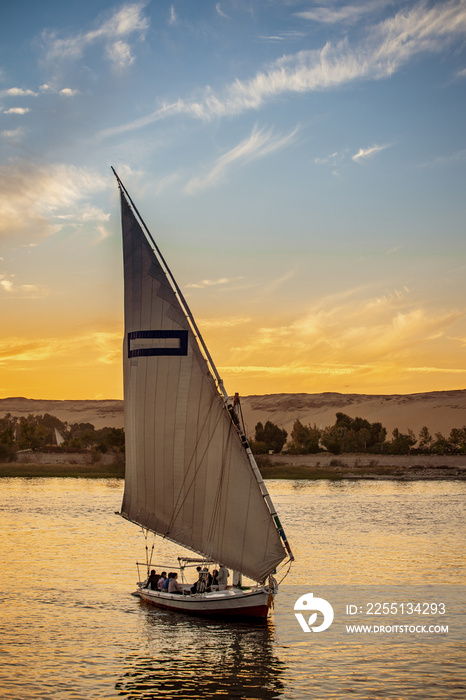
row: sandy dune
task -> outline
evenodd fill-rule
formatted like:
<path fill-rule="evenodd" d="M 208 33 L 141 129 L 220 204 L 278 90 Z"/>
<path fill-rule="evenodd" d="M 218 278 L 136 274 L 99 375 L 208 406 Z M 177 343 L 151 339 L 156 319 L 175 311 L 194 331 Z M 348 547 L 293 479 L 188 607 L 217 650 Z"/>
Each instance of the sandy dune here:
<path fill-rule="evenodd" d="M 432 434 L 439 431 L 447 437 L 452 427 L 462 428 L 466 423 L 466 390 L 457 390 L 403 395 L 374 395 L 327 393 L 315 394 L 276 394 L 260 396 L 251 396 L 242 398 L 243 413 L 249 436 L 253 436 L 255 426 L 258 421 L 265 423 L 268 419 L 284 428 L 290 433 L 295 420 L 299 419 L 303 423 L 324 427 L 335 423 L 335 414 L 340 411 L 354 417 L 359 416 L 372 422 L 379 421 L 386 427 L 389 437 L 395 426 L 404 433 L 410 427 L 416 435 L 425 424 Z M 122 400 L 36 400 L 16 397 L 0 399 L 0 416 L 10 413 L 17 416 L 49 413 L 68 423 L 89 422 L 96 427 L 124 427 L 123 404 Z"/>
<path fill-rule="evenodd" d="M 466 423 L 466 390 L 455 391 L 433 392 L 404 395 L 374 395 L 327 393 L 317 394 L 284 394 L 248 397 L 242 400 L 245 420 L 248 430 L 248 434 L 252 434 L 257 421 L 269 420 L 284 428 L 290 433 L 295 420 L 299 419 L 303 424 L 315 425 L 319 428 L 335 424 L 336 412 L 342 412 L 354 418 L 360 417 L 372 422 L 380 421 L 387 430 L 388 438 L 395 427 L 405 433 L 410 427 L 417 437 L 422 426 L 427 426 L 432 434 L 440 432 L 447 437 L 453 427 L 462 428 Z"/>
<path fill-rule="evenodd" d="M 20 397 L 0 399 L 0 417 L 8 413 L 14 416 L 26 416 L 30 414 L 37 415 L 47 413 L 57 417 L 63 422 L 74 423 L 92 423 L 97 430 L 103 427 L 124 427 L 123 401 L 119 400 L 44 400 L 28 399 Z"/>

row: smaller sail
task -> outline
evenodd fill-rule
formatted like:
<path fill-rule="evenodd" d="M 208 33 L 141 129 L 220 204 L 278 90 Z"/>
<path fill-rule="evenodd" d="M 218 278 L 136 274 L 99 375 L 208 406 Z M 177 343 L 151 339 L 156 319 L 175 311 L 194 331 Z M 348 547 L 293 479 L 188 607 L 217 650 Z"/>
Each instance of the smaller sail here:
<path fill-rule="evenodd" d="M 64 438 L 58 430 L 57 428 L 54 429 L 55 433 L 55 437 L 57 446 L 59 446 L 64 443 L 65 439 Z"/>

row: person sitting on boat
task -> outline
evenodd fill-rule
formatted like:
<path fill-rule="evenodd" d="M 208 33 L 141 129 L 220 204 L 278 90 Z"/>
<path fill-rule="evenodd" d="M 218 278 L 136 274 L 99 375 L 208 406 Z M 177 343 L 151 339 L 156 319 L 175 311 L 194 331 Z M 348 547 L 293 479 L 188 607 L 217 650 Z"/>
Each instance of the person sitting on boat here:
<path fill-rule="evenodd" d="M 212 573 L 212 582 L 210 587 L 211 591 L 216 591 L 219 589 L 218 578 L 218 570 L 214 569 Z"/>
<path fill-rule="evenodd" d="M 165 571 L 164 570 L 161 574 L 158 582 L 157 585 L 158 590 L 162 590 L 165 582 L 167 579 L 167 575 Z"/>
<path fill-rule="evenodd" d="M 218 582 L 219 590 L 225 590 L 227 586 L 228 576 L 229 578 L 229 572 L 227 568 L 222 564 L 219 569 L 217 578 Z"/>
<path fill-rule="evenodd" d="M 212 581 L 212 576 L 209 571 L 207 567 L 204 567 L 200 573 L 199 578 L 197 590 L 198 593 L 210 592 L 210 588 Z"/>
<path fill-rule="evenodd" d="M 161 575 L 156 574 L 155 570 L 151 570 L 150 576 L 148 578 L 145 587 L 153 590 L 157 590 L 157 586 L 160 576 Z"/>
<path fill-rule="evenodd" d="M 168 592 L 168 593 L 175 594 L 183 594 L 183 590 L 177 580 L 178 574 L 175 572 L 171 574 L 171 578 L 169 579 Z"/>
<path fill-rule="evenodd" d="M 198 592 L 200 587 L 200 583 L 202 580 L 202 570 L 200 566 L 196 567 L 196 569 L 198 575 L 198 579 L 193 585 L 190 590 L 192 594 L 194 594 Z"/>
<path fill-rule="evenodd" d="M 205 568 L 202 571 L 202 582 L 203 580 L 205 590 L 209 591 L 210 587 L 212 583 L 212 576 L 207 567 L 203 567 Z"/>
<path fill-rule="evenodd" d="M 168 589 L 171 578 L 173 575 L 173 573 L 169 571 L 168 576 L 165 581 L 161 590 L 166 592 Z"/>

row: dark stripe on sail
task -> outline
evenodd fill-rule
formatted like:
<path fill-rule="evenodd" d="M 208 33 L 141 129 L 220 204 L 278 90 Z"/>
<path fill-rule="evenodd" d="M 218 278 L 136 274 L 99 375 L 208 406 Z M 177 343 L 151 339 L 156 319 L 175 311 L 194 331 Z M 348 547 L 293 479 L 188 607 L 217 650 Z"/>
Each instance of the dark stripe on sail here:
<path fill-rule="evenodd" d="M 188 331 L 184 330 L 177 331 L 163 330 L 148 330 L 146 331 L 135 331 L 128 333 L 128 357 L 155 356 L 186 356 L 188 353 Z M 171 347 L 155 347 L 150 343 L 145 347 L 132 347 L 132 340 L 173 340 L 178 341 L 178 345 Z"/>

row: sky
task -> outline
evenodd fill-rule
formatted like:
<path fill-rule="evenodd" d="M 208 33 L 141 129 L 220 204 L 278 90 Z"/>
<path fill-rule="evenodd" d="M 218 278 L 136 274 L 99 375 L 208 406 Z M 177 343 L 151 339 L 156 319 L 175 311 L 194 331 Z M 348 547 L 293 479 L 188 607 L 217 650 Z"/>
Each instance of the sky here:
<path fill-rule="evenodd" d="M 228 392 L 244 394 L 340 392 L 374 394 L 412 393 L 466 388 L 466 0 L 408 2 L 397 0 L 332 1 L 258 0 L 110 2 L 106 1 L 18 0 L 3 7 L 0 34 L 0 396 L 50 399 L 122 398 L 123 284 L 118 190 L 110 165 L 116 168 L 183 290 Z"/>

